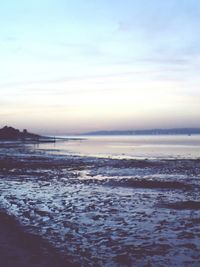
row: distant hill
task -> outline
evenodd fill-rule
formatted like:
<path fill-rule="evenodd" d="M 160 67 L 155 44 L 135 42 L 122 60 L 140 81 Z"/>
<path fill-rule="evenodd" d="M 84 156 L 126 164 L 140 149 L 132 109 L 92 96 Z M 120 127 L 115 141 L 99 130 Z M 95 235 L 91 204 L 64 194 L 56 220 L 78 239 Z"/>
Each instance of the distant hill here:
<path fill-rule="evenodd" d="M 53 141 L 52 138 L 47 137 L 43 136 L 41 136 L 37 134 L 30 133 L 25 129 L 22 131 L 19 130 L 12 127 L 11 127 L 6 126 L 1 129 L 0 130 L 0 140 L 16 140 L 33 141 Z"/>
<path fill-rule="evenodd" d="M 173 128 L 171 129 L 156 129 L 138 130 L 131 130 L 121 131 L 117 130 L 109 131 L 98 131 L 86 133 L 83 135 L 185 135 L 200 134 L 200 128 Z"/>

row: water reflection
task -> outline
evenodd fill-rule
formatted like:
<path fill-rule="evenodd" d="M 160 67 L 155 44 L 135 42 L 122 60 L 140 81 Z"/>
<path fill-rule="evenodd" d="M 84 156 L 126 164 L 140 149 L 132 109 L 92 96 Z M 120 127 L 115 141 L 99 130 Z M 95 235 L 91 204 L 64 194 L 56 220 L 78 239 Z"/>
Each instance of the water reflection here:
<path fill-rule="evenodd" d="M 189 136 L 177 135 L 173 136 L 89 136 L 85 136 L 83 140 L 77 139 L 78 140 L 70 139 L 67 141 L 59 141 L 56 143 L 45 143 L 37 145 L 36 149 L 41 149 L 47 150 L 52 153 L 69 154 L 87 155 L 101 157 L 126 158 L 200 158 L 200 135 Z"/>

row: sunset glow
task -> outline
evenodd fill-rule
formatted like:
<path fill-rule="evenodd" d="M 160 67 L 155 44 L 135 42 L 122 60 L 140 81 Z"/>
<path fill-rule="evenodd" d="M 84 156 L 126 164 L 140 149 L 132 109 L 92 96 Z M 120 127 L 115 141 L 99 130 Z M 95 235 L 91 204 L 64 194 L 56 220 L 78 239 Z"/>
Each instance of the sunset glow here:
<path fill-rule="evenodd" d="M 13 1 L 0 2 L 0 21 L 2 26 L 0 30 L 0 70 L 1 74 L 0 83 L 0 117 L 1 125 L 12 125 L 19 128 L 28 128 L 36 132 L 57 134 L 75 133 L 106 129 L 142 129 L 158 127 L 200 127 L 199 121 L 200 111 L 200 80 L 199 76 L 200 58 L 200 1 L 193 1 L 173 0 L 167 1 L 149 0 L 135 1 L 92 1 L 88 0 L 66 1 Z"/>

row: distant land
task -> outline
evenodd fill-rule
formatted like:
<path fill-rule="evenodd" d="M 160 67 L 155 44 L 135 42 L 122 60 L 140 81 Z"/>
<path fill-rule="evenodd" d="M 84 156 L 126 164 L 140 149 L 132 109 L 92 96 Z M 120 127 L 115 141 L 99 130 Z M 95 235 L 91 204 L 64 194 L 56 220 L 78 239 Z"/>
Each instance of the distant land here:
<path fill-rule="evenodd" d="M 22 131 L 19 130 L 12 127 L 4 126 L 4 127 L 0 129 L 0 140 L 3 141 L 29 141 L 46 142 L 51 142 L 56 141 L 50 137 L 42 136 L 37 134 L 31 133 L 30 133 L 25 129 Z"/>
<path fill-rule="evenodd" d="M 156 129 L 138 130 L 128 130 L 122 131 L 118 130 L 108 131 L 98 131 L 85 133 L 82 135 L 187 135 L 200 134 L 200 128 L 172 128 L 170 129 Z"/>

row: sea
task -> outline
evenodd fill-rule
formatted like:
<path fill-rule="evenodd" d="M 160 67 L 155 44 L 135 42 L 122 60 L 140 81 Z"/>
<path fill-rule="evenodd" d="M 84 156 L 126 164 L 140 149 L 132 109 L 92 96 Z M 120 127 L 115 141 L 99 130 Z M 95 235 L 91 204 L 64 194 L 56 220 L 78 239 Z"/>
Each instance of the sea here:
<path fill-rule="evenodd" d="M 176 158 L 185 159 L 183 158 L 191 159 L 195 159 L 200 157 L 200 135 L 128 135 L 126 136 L 118 135 L 108 136 L 58 136 L 58 138 L 66 138 L 65 142 L 61 140 L 55 143 L 42 143 L 37 145 L 37 149 L 45 150 L 52 153 L 66 154 L 70 154 L 86 156 L 102 157 L 119 158 L 148 159 L 178 159 Z"/>

